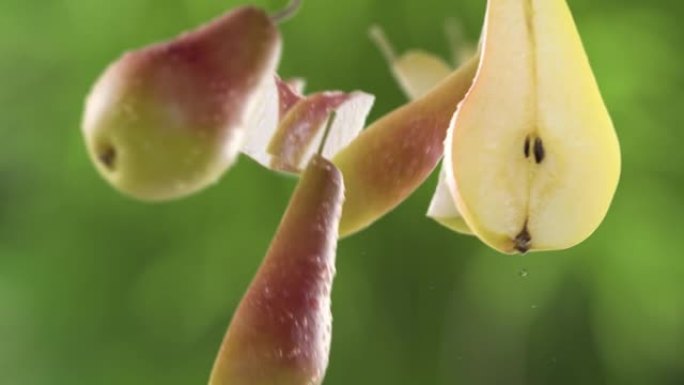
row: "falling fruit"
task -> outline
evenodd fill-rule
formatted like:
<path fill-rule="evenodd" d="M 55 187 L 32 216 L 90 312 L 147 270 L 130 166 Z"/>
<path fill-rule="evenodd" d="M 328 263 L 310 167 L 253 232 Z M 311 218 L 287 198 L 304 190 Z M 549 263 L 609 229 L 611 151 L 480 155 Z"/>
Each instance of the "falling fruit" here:
<path fill-rule="evenodd" d="M 224 340 L 214 366 L 209 385 L 317 385 L 321 383 L 327 367 L 331 340 L 331 323 L 330 296 L 335 267 L 335 254 L 344 190 L 341 174 L 329 161 L 315 154 L 301 178 L 268 252 L 262 264 L 236 312 Z"/>
<path fill-rule="evenodd" d="M 325 91 L 303 96 L 295 91 L 292 86 L 281 81 L 277 81 L 269 86 L 254 112 L 250 113 L 251 129 L 242 151 L 247 155 L 265 167 L 275 171 L 291 173 L 300 173 L 315 153 L 321 147 L 321 154 L 327 158 L 331 158 L 348 145 L 362 130 L 374 101 L 374 96 L 360 91 L 347 92 L 337 91 Z"/>
<path fill-rule="evenodd" d="M 482 44 L 481 63 L 471 89 L 454 116 L 446 144 L 445 178 L 461 215 L 472 231 L 491 247 L 506 253 L 568 248 L 581 242 L 593 233 L 606 215 L 618 183 L 620 172 L 620 152 L 617 137 L 592 72 L 570 12 L 565 0 L 489 0 Z"/>
<path fill-rule="evenodd" d="M 397 109 L 373 123 L 356 138 L 353 142 L 334 157 L 333 161 L 342 172 L 344 176 L 347 194 L 340 226 L 340 236 L 348 236 L 365 228 L 396 207 L 417 189 L 426 179 L 434 169 L 443 155 L 443 143 L 451 117 L 470 86 L 478 65 L 478 58 L 473 58 L 454 71 L 423 96 Z M 420 82 L 421 86 L 427 87 L 428 82 Z"/>
<path fill-rule="evenodd" d="M 273 78 L 280 53 L 280 37 L 272 18 L 256 7 L 240 7 L 199 28 L 167 42 L 146 47 L 126 54 L 108 68 L 96 83 L 87 99 L 82 127 L 90 157 L 103 177 L 117 189 L 125 194 L 138 199 L 152 201 L 174 199 L 193 193 L 215 182 L 235 160 L 244 139 L 246 116 L 266 81 Z"/>

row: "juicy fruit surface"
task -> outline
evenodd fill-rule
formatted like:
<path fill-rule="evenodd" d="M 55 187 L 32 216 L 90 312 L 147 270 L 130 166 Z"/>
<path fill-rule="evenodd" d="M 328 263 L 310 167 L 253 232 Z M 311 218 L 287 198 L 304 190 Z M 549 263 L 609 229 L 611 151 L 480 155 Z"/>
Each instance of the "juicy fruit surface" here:
<path fill-rule="evenodd" d="M 244 7 L 233 11 L 202 27 L 166 43 L 158 44 L 128 53 L 109 67 L 97 82 L 87 100 L 83 129 L 89 152 L 100 173 L 116 188 L 128 195 L 142 200 L 163 200 L 188 195 L 216 181 L 235 159 L 245 134 L 245 116 L 259 89 L 274 72 L 280 52 L 280 40 L 277 30 L 265 13 L 257 8 Z"/>
<path fill-rule="evenodd" d="M 315 385 L 321 384 L 327 366 L 331 339 L 332 317 L 330 307 L 330 297 L 335 269 L 335 252 L 344 191 L 344 186 L 340 172 L 328 161 L 316 154 L 312 159 L 303 174 L 264 261 L 237 310 L 217 358 L 209 384 L 214 385 Z"/>
<path fill-rule="evenodd" d="M 503 252 L 525 252 L 529 250 L 564 249 L 583 241 L 596 229 L 605 216 L 617 186 L 620 172 L 619 145 L 610 118 L 602 100 L 571 15 L 564 0 L 489 0 L 480 67 L 472 87 L 452 122 L 447 155 L 447 169 L 458 208 L 469 226 L 483 241 Z"/>

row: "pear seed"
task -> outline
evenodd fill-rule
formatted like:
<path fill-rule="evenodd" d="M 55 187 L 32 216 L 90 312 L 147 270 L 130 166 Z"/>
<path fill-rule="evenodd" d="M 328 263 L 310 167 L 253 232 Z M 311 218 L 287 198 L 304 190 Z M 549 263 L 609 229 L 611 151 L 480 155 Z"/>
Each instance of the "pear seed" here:
<path fill-rule="evenodd" d="M 542 140 L 540 138 L 536 138 L 535 140 L 534 147 L 534 154 L 536 163 L 539 164 L 544 160 L 545 156 L 545 151 Z"/>

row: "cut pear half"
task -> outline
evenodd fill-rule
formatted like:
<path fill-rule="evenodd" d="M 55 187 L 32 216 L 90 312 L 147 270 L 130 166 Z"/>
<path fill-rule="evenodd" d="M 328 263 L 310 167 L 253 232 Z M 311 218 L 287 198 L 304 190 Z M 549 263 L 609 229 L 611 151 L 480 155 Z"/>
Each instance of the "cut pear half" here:
<path fill-rule="evenodd" d="M 602 99 L 569 9 L 564 0 L 489 0 L 483 35 L 480 65 L 472 87 L 452 120 L 446 144 L 445 176 L 459 211 L 472 231 L 486 243 L 501 252 L 510 253 L 569 248 L 583 241 L 593 233 L 605 217 L 618 184 L 621 163 L 619 145 L 610 117 Z"/>

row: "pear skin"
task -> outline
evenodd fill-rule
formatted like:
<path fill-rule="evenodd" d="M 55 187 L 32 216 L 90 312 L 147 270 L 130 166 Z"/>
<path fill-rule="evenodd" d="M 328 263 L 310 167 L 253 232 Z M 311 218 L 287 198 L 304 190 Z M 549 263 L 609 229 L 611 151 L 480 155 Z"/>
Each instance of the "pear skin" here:
<path fill-rule="evenodd" d="M 215 182 L 234 161 L 244 139 L 246 114 L 265 82 L 273 77 L 280 54 L 280 35 L 270 17 L 262 10 L 252 7 L 240 7 L 195 30 L 184 34 L 168 42 L 154 45 L 127 53 L 108 68 L 96 83 L 87 99 L 82 127 L 89 154 L 101 175 L 116 189 L 129 196 L 146 201 L 168 200 L 189 195 Z"/>
<path fill-rule="evenodd" d="M 480 64 L 474 83 L 455 115 L 450 128 L 445 161 L 446 175 L 459 211 L 472 231 L 487 244 L 504 253 L 565 249 L 580 243 L 593 233 L 605 217 L 617 187 L 620 174 L 620 151 L 617 136 L 595 80 L 566 0 L 488 0 Z"/>
<path fill-rule="evenodd" d="M 344 188 L 341 174 L 330 162 L 316 154 L 303 173 L 274 239 L 264 260 L 234 316 L 214 365 L 209 385 L 320 385 L 327 367 L 331 338 L 331 326 L 330 296 L 335 267 L 335 261 L 338 227 L 342 207 Z"/>
<path fill-rule="evenodd" d="M 372 124 L 365 130 L 348 146 L 341 151 L 333 158 L 333 162 L 340 169 L 344 176 L 347 194 L 340 226 L 340 236 L 348 236 L 365 228 L 400 204 L 421 185 L 435 168 L 443 154 L 445 136 L 451 117 L 470 86 L 479 62 L 475 57 L 455 71 L 424 96 L 395 110 Z"/>

